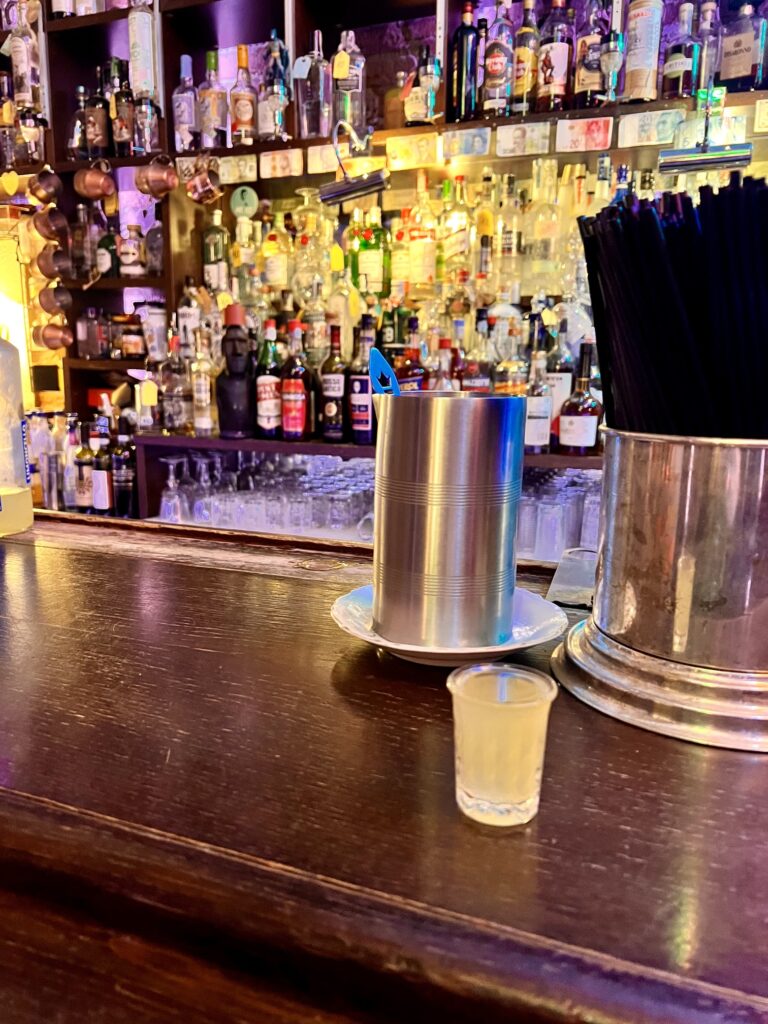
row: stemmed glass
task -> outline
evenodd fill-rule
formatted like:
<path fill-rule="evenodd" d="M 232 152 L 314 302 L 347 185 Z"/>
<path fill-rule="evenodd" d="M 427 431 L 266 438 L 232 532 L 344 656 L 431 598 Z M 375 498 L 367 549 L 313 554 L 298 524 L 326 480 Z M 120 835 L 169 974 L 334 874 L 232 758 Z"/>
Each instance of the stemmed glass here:
<path fill-rule="evenodd" d="M 212 491 L 208 461 L 205 457 L 200 456 L 195 458 L 197 476 L 192 509 L 192 518 L 194 523 L 200 525 L 211 525 L 211 499 Z"/>
<path fill-rule="evenodd" d="M 180 488 L 177 478 L 177 466 L 185 459 L 181 456 L 172 456 L 159 459 L 168 465 L 168 477 L 161 495 L 159 517 L 162 521 L 175 524 L 181 523 L 189 518 L 189 510 L 186 497 Z"/>

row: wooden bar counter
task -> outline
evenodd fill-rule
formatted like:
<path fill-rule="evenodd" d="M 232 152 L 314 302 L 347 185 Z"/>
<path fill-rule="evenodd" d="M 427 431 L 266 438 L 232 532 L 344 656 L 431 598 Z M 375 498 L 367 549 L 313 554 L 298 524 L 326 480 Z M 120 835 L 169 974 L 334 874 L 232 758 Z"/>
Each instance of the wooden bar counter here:
<path fill-rule="evenodd" d="M 444 671 L 410 665 L 370 649 L 339 632 L 328 614 L 334 598 L 369 579 L 371 565 L 362 557 L 255 548 L 48 523 L 0 543 L 0 1016 L 2 1024 L 241 1022 L 246 1024 L 487 1021 L 695 1024 L 768 1023 L 768 757 L 690 746 L 601 717 L 562 691 L 553 709 L 540 813 L 530 825 L 510 831 L 486 830 L 463 819 L 454 804 L 452 724 Z M 526 663 L 546 668 L 551 646 L 520 656 Z M 546 583 L 532 576 L 522 582 L 539 589 Z"/>

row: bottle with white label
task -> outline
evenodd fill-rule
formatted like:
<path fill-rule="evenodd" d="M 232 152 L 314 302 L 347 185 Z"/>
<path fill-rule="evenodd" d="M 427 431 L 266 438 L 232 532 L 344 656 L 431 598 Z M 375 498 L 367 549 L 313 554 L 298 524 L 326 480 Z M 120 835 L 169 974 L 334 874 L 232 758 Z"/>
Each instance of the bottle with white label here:
<path fill-rule="evenodd" d="M 417 176 L 417 201 L 410 214 L 407 224 L 407 234 L 410 268 L 410 297 L 416 300 L 431 297 L 435 293 L 437 245 L 437 220 L 431 206 L 428 192 L 426 171 L 419 169 Z"/>
<path fill-rule="evenodd" d="M 212 210 L 210 226 L 203 232 L 202 245 L 203 252 L 202 256 L 204 284 L 209 291 L 214 292 L 229 291 L 229 263 L 228 258 L 230 246 L 229 232 L 222 224 L 223 213 L 220 209 Z"/>
<path fill-rule="evenodd" d="M 699 78 L 699 65 L 701 54 L 701 43 L 693 37 L 692 31 L 694 7 L 692 3 L 681 3 L 678 14 L 678 25 L 676 31 L 670 40 L 665 51 L 662 82 L 662 98 L 667 99 L 685 98 L 693 95 Z"/>
<path fill-rule="evenodd" d="M 549 452 L 550 442 L 550 426 L 552 410 L 552 398 L 550 386 L 546 383 L 546 353 L 542 351 L 534 351 L 532 358 L 532 367 L 526 393 L 526 414 L 524 444 L 524 452 L 530 454 L 543 454 Z"/>
<path fill-rule="evenodd" d="M 98 515 L 108 516 L 112 515 L 114 509 L 111 441 L 108 420 L 106 416 L 99 416 L 97 423 L 97 438 L 91 438 L 91 446 L 93 453 L 92 476 L 92 504 L 93 512 Z"/>
<path fill-rule="evenodd" d="M 354 31 L 342 31 L 338 49 L 333 58 L 332 65 L 333 93 L 333 122 L 344 120 L 362 137 L 367 130 L 366 113 L 366 59 L 357 45 Z"/>
<path fill-rule="evenodd" d="M 140 0 L 132 3 L 128 19 L 129 49 L 129 80 L 135 99 L 144 98 L 155 99 L 157 92 L 157 86 L 155 74 L 155 38 L 152 7 L 148 0 Z"/>
<path fill-rule="evenodd" d="M 52 0 L 50 19 L 57 20 L 61 18 L 74 16 L 74 0 Z"/>
<path fill-rule="evenodd" d="M 194 435 L 200 437 L 214 437 L 215 429 L 214 415 L 215 405 L 213 400 L 214 390 L 214 368 L 210 355 L 210 341 L 206 332 L 198 328 L 195 334 L 196 355 L 190 366 L 192 389 Z"/>
<path fill-rule="evenodd" d="M 590 390 L 591 367 L 594 344 L 590 342 L 582 342 L 580 350 L 579 370 L 574 391 L 563 405 L 560 414 L 558 452 L 565 454 L 581 456 L 598 454 L 599 450 L 598 428 L 603 415 L 603 406 L 593 395 Z"/>
<path fill-rule="evenodd" d="M 277 293 L 288 290 L 293 274 L 292 270 L 293 254 L 293 243 L 291 235 L 285 230 L 283 214 L 276 214 L 273 226 L 264 236 L 261 248 L 261 255 L 263 263 L 263 276 L 264 282 L 272 292 Z"/>
<path fill-rule="evenodd" d="M 658 62 L 664 4 L 662 0 L 632 0 L 629 6 L 627 17 L 627 42 L 624 99 L 651 101 L 657 99 Z"/>
<path fill-rule="evenodd" d="M 281 427 L 281 370 L 276 341 L 277 336 L 275 319 L 268 319 L 265 324 L 264 339 L 256 368 L 257 427 L 259 438 L 276 439 L 280 437 Z"/>
<path fill-rule="evenodd" d="M 766 20 L 755 13 L 752 4 L 742 4 L 736 19 L 725 26 L 723 32 L 723 47 L 720 67 L 719 84 L 726 86 L 729 92 L 748 91 L 763 88 L 765 76 L 766 40 Z"/>
<path fill-rule="evenodd" d="M 380 207 L 374 206 L 368 211 L 365 226 L 359 236 L 356 265 L 358 279 L 355 283 L 362 294 L 383 297 L 389 293 L 390 262 L 386 234 L 382 226 Z"/>
<path fill-rule="evenodd" d="M 28 108 L 38 112 L 41 110 L 39 57 L 37 40 L 29 24 L 27 14 L 28 6 L 25 0 L 20 0 L 18 7 L 18 20 L 10 36 L 9 44 L 12 68 L 14 99 L 17 108 Z"/>
<path fill-rule="evenodd" d="M 193 83 L 192 72 L 192 57 L 184 53 L 181 57 L 180 81 L 172 96 L 175 147 L 177 152 L 185 152 L 200 149 L 200 135 L 198 93 Z"/>
<path fill-rule="evenodd" d="M 447 180 L 444 184 L 444 209 L 441 221 L 444 260 L 446 277 L 450 277 L 453 271 L 461 268 L 466 264 L 473 248 L 474 228 L 472 212 L 466 200 L 465 180 L 463 175 L 457 175 L 454 181 L 453 192 L 453 199 L 450 198 L 450 184 Z"/>
<path fill-rule="evenodd" d="M 569 98 L 570 79 L 573 49 L 573 25 L 566 13 L 564 0 L 552 0 L 552 8 L 542 27 L 538 59 L 536 111 L 543 113 L 564 110 Z"/>
<path fill-rule="evenodd" d="M 341 354 L 341 330 L 339 325 L 333 324 L 330 329 L 330 353 L 322 365 L 320 374 L 322 394 L 322 436 L 325 441 L 340 442 L 344 440 L 345 432 L 345 409 L 346 401 L 347 369 Z"/>
<path fill-rule="evenodd" d="M 552 405 L 552 416 L 550 434 L 550 442 L 553 449 L 557 450 L 559 435 L 559 419 L 561 408 L 572 392 L 573 384 L 574 361 L 567 344 L 568 325 L 567 319 L 561 320 L 556 342 L 547 353 L 546 380 L 551 389 Z M 540 318 L 531 316 L 531 331 L 543 330 Z M 534 349 L 536 344 L 534 333 Z"/>

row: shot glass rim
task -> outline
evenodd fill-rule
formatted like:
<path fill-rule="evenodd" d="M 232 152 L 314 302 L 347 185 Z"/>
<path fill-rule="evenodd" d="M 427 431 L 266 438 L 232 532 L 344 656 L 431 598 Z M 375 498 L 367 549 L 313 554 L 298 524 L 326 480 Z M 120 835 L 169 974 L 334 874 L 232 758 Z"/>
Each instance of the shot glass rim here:
<path fill-rule="evenodd" d="M 496 707 L 507 710 L 514 710 L 533 707 L 546 703 L 551 704 L 558 695 L 559 688 L 552 676 L 540 670 L 514 664 L 494 662 L 487 662 L 458 668 L 451 672 L 446 682 L 447 688 L 454 698 L 487 707 Z M 462 686 L 464 678 L 488 673 L 503 672 L 524 677 L 537 684 L 538 688 L 536 696 L 530 699 L 500 703 L 498 701 L 479 698 L 468 693 Z"/>

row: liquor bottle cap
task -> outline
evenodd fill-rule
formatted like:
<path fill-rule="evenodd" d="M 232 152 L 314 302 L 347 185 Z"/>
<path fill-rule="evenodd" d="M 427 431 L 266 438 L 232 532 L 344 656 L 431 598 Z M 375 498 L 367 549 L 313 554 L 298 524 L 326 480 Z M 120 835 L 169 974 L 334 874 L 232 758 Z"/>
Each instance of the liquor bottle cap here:
<path fill-rule="evenodd" d="M 440 350 L 450 350 L 452 347 L 452 342 L 450 338 L 446 337 L 441 337 L 439 340 L 438 346 Z"/>
<path fill-rule="evenodd" d="M 291 319 L 288 323 L 288 327 L 290 334 L 298 330 L 301 330 L 302 326 L 300 319 Z"/>
<path fill-rule="evenodd" d="M 271 328 L 276 329 L 276 320 L 270 318 L 265 321 L 265 329 Z"/>
<path fill-rule="evenodd" d="M 232 303 L 224 309 L 224 320 L 225 326 L 243 326 L 245 322 L 245 315 L 243 307 L 237 303 Z"/>
<path fill-rule="evenodd" d="M 408 318 L 407 326 L 409 331 L 414 331 L 418 330 L 419 323 L 418 318 L 414 316 Z"/>
<path fill-rule="evenodd" d="M 361 318 L 361 325 L 362 329 L 366 330 L 370 330 L 374 325 L 374 317 L 369 314 L 363 314 Z"/>

